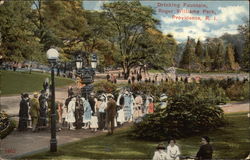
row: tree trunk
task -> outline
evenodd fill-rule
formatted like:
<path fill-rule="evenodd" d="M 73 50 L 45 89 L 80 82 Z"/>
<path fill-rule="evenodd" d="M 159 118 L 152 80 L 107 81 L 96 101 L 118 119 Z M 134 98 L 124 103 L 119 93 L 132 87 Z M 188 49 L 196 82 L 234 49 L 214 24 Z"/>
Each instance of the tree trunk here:
<path fill-rule="evenodd" d="M 130 73 L 130 67 L 126 66 L 128 65 L 123 65 L 124 78 L 126 81 L 129 77 Z"/>
<path fill-rule="evenodd" d="M 66 73 L 67 67 L 66 69 L 67 65 L 65 61 L 64 63 L 64 74 L 66 74 Z"/>

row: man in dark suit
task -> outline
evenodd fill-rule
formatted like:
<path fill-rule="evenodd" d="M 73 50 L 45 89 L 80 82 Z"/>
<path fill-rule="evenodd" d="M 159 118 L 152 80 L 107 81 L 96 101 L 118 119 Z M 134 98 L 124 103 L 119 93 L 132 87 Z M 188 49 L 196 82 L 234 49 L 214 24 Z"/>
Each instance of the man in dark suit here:
<path fill-rule="evenodd" d="M 114 122 L 117 111 L 116 108 L 116 101 L 114 100 L 114 96 L 112 94 L 108 94 L 107 97 L 108 97 L 107 110 L 106 108 L 107 114 L 107 121 L 108 131 L 108 135 L 112 135 L 114 130 Z"/>

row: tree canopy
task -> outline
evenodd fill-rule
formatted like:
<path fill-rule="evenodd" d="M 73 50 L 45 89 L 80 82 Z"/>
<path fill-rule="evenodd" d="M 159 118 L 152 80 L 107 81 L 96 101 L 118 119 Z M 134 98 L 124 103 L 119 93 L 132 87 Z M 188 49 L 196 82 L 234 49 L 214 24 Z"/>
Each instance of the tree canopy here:
<path fill-rule="evenodd" d="M 119 65 L 122 67 L 125 74 L 125 78 L 128 78 L 129 73 L 131 68 L 137 66 L 141 64 L 154 64 L 155 62 L 152 63 L 152 57 L 164 58 L 162 60 L 167 62 L 163 64 L 169 64 L 168 60 L 171 61 L 172 57 L 169 59 L 170 56 L 163 55 L 168 53 L 169 55 L 169 51 L 174 51 L 170 49 L 168 44 L 175 45 L 175 41 L 172 39 L 168 39 L 163 37 L 162 33 L 157 30 L 156 27 L 159 23 L 159 21 L 153 17 L 154 11 L 152 8 L 144 6 L 137 0 L 132 1 L 128 2 L 123 0 L 118 2 L 108 3 L 104 4 L 103 8 L 105 12 L 106 16 L 112 27 L 113 33 L 109 40 L 114 43 L 117 48 L 116 59 Z M 168 52 L 166 48 L 169 48 Z M 174 53 L 170 53 L 172 55 Z"/>

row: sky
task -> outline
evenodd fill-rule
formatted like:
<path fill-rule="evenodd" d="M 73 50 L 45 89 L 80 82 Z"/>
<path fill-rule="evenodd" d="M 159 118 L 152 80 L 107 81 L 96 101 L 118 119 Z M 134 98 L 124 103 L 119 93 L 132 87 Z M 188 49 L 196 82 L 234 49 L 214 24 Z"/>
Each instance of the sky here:
<path fill-rule="evenodd" d="M 204 40 L 208 37 L 219 37 L 225 33 L 234 34 L 238 33 L 237 29 L 238 25 L 243 24 L 243 17 L 249 17 L 249 1 L 185 1 L 148 1 L 141 1 L 142 5 L 146 5 L 152 7 L 155 11 L 155 17 L 160 21 L 160 25 L 157 27 L 165 34 L 172 34 L 178 42 L 182 42 L 186 41 L 188 36 L 196 39 Z M 92 10 L 101 11 L 101 7 L 103 3 L 107 3 L 111 1 L 100 0 L 102 1 L 83 1 L 83 7 L 88 10 Z"/>

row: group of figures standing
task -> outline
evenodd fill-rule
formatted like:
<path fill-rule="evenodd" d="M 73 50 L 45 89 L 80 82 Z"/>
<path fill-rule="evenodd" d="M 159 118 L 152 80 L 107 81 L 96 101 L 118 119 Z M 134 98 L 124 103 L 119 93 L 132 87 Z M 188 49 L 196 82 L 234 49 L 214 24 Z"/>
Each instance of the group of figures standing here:
<path fill-rule="evenodd" d="M 51 101 L 51 97 L 49 94 L 49 82 L 47 78 L 43 84 L 43 90 L 41 90 L 40 97 L 37 92 L 33 93 L 33 98 L 29 98 L 29 94 L 25 93 L 22 93 L 21 96 L 20 106 L 19 115 L 19 123 L 18 128 L 21 132 L 25 130 L 30 126 L 32 127 L 32 131 L 34 132 L 40 129 L 45 128 L 47 127 L 47 123 L 50 122 L 50 117 Z M 30 121 L 31 119 L 31 124 L 29 123 Z"/>
<path fill-rule="evenodd" d="M 87 99 L 79 96 L 75 96 L 70 87 L 68 97 L 65 101 L 63 108 L 62 120 L 64 125 L 68 126 L 70 130 L 80 129 L 81 128 L 88 129 L 92 129 L 93 131 L 102 130 L 108 130 L 111 135 L 113 132 L 114 128 L 122 125 L 126 122 L 135 122 L 143 116 L 154 112 L 154 108 L 153 97 L 138 93 L 134 95 L 134 94 L 127 89 L 122 89 L 116 99 L 112 94 L 108 93 L 103 93 L 99 94 L 91 93 Z M 166 102 L 167 96 L 164 94 L 161 98 L 162 101 L 161 106 L 166 106 Z"/>
<path fill-rule="evenodd" d="M 68 96 L 64 103 L 56 102 L 57 118 L 57 129 L 61 131 L 61 128 L 67 128 L 71 130 L 80 129 L 92 129 L 94 132 L 98 130 L 108 130 L 108 134 L 112 134 L 115 127 L 123 125 L 126 122 L 139 121 L 141 117 L 147 114 L 153 113 L 155 109 L 153 97 L 142 93 L 137 93 L 135 94 L 129 91 L 129 89 L 121 89 L 119 95 L 115 98 L 113 94 L 108 93 L 104 93 L 98 94 L 92 93 L 87 97 L 83 97 L 78 94 L 73 92 L 73 88 L 69 88 L 68 92 Z M 51 98 L 49 90 L 49 83 L 47 79 L 43 85 L 43 89 L 40 94 L 34 93 L 31 99 L 27 93 L 22 94 L 21 97 L 19 117 L 19 125 L 18 129 L 21 131 L 25 130 L 30 126 L 34 132 L 40 130 L 50 127 L 50 120 Z M 166 106 L 167 97 L 164 93 L 161 97 L 161 106 Z"/>

